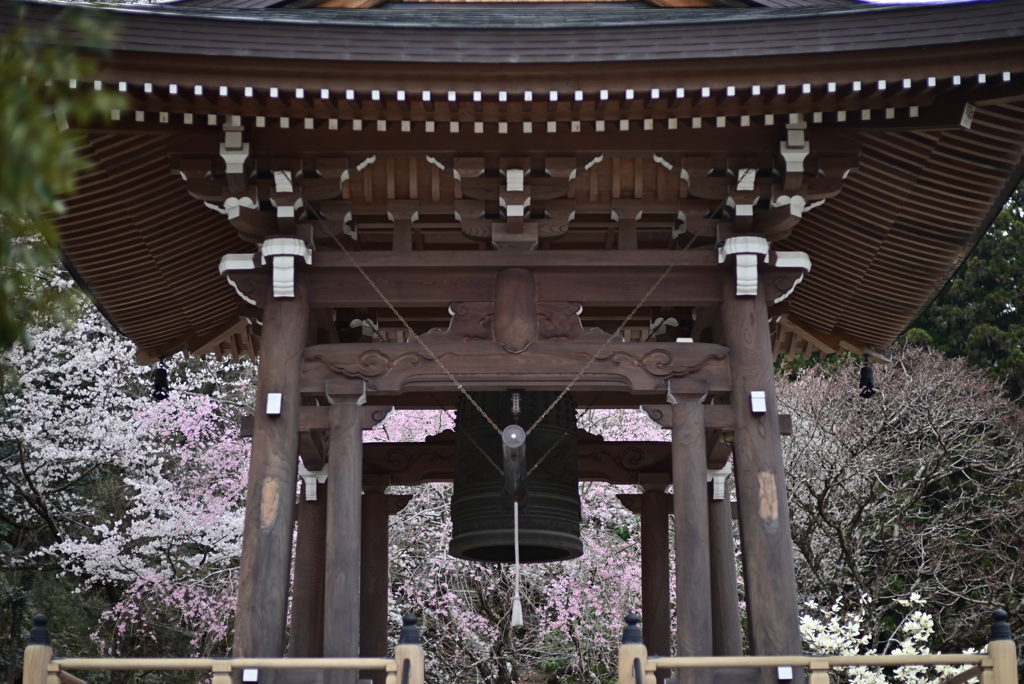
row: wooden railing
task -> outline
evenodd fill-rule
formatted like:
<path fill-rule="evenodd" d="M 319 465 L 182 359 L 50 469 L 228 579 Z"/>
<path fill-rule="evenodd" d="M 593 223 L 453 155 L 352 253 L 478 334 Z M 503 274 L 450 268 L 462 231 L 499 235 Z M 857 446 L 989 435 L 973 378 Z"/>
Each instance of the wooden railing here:
<path fill-rule="evenodd" d="M 648 658 L 636 615 L 627 616 L 627 622 L 619 652 L 618 684 L 657 684 L 659 671 L 697 669 L 741 668 L 774 670 L 776 674 L 769 678 L 781 681 L 793 680 L 793 669 L 802 668 L 809 672 L 808 684 L 829 684 L 831 669 L 860 666 L 884 668 L 907 666 L 959 665 L 972 667 L 947 680 L 942 684 L 963 684 L 976 678 L 983 684 L 1018 684 L 1018 667 L 1016 646 L 1011 636 L 1006 612 L 995 611 L 987 652 L 974 654 L 882 655 L 824 656 L 808 655 L 746 656 L 678 657 Z"/>
<path fill-rule="evenodd" d="M 424 657 L 414 615 L 407 615 L 393 658 L 241 658 L 225 659 L 201 658 L 53 658 L 45 616 L 36 616 L 24 657 L 23 684 L 87 684 L 71 671 L 195 671 L 212 673 L 212 684 L 231 684 L 238 681 L 257 682 L 259 671 L 332 671 L 345 670 L 386 671 L 388 684 L 424 684 Z"/>

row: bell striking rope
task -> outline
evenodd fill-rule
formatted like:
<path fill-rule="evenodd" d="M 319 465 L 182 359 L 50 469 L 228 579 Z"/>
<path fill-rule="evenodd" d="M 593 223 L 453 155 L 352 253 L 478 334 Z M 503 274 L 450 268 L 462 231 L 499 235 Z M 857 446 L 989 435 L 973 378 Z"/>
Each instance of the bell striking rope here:
<path fill-rule="evenodd" d="M 512 609 L 511 626 L 518 627 L 523 625 L 523 621 L 520 590 L 519 506 L 519 502 L 525 494 L 526 431 L 516 423 L 505 428 L 502 433 L 503 465 L 505 482 L 504 493 L 513 501 L 513 537 L 515 572 L 515 582 Z M 514 392 L 513 415 L 518 419 L 519 407 L 519 392 Z"/>
<path fill-rule="evenodd" d="M 520 569 L 519 546 L 519 517 L 518 513 L 519 505 L 518 501 L 513 501 L 515 568 L 515 580 L 512 609 L 511 624 L 512 627 L 518 627 L 523 625 L 523 618 L 520 591 Z"/>

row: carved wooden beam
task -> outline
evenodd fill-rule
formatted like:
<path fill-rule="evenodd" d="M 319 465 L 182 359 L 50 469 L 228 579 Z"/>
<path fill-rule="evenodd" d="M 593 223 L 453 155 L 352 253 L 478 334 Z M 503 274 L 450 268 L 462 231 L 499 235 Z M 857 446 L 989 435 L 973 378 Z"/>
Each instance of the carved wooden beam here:
<path fill-rule="evenodd" d="M 623 391 L 647 397 L 663 397 L 672 378 L 689 378 L 706 381 L 710 392 L 726 392 L 730 390 L 728 350 L 718 345 L 681 343 L 613 343 L 603 350 L 576 383 L 578 389 L 597 391 Z M 559 391 L 569 383 L 599 349 L 597 344 L 584 342 L 536 342 L 519 354 L 507 353 L 498 342 L 440 343 L 431 345 L 432 351 L 468 391 L 488 391 L 516 387 L 531 391 Z M 304 395 L 323 396 L 329 384 L 336 381 L 353 380 L 365 382 L 366 393 L 382 395 L 451 390 L 453 383 L 435 361 L 420 345 L 356 344 L 309 346 L 304 353 L 302 384 Z"/>

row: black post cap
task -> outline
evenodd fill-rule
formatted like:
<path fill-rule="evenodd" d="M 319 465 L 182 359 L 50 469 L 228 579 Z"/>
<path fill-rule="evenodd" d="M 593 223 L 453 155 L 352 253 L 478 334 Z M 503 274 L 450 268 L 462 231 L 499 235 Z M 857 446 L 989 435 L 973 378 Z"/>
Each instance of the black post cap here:
<path fill-rule="evenodd" d="M 399 637 L 398 644 L 420 644 L 420 632 L 417 626 L 418 619 L 416 615 L 410 612 L 403 616 L 403 625 Z"/>
<path fill-rule="evenodd" d="M 1013 640 L 1008 622 L 1008 616 L 1007 612 L 1001 609 L 997 609 L 992 613 L 993 623 L 991 627 L 990 637 L 990 641 L 1003 640 Z"/>
<path fill-rule="evenodd" d="M 640 616 L 634 613 L 630 613 L 623 618 L 628 625 L 623 629 L 622 644 L 643 644 L 642 630 L 639 626 Z"/>
<path fill-rule="evenodd" d="M 51 644 L 49 631 L 46 626 L 48 622 L 48 618 L 44 615 L 38 614 L 33 617 L 33 627 L 30 631 L 28 645 L 43 645 L 48 646 Z"/>

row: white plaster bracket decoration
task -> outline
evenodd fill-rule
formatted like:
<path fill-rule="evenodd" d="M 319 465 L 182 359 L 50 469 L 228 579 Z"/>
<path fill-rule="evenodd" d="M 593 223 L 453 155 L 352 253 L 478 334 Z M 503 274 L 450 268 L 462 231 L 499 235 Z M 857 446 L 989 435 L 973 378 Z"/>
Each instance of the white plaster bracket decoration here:
<path fill-rule="evenodd" d="M 274 298 L 293 298 L 295 294 L 295 259 L 301 257 L 307 265 L 312 265 L 312 252 L 302 239 L 290 237 L 278 237 L 266 240 L 261 246 L 261 264 L 266 264 L 269 260 L 272 264 L 272 289 Z"/>
<path fill-rule="evenodd" d="M 804 212 L 809 210 L 824 203 L 824 199 L 810 205 L 808 205 L 805 198 L 801 195 L 795 195 L 791 196 L 783 194 L 772 200 L 771 207 L 776 208 L 784 206 L 789 206 L 791 215 L 798 219 L 802 218 Z"/>
<path fill-rule="evenodd" d="M 531 197 L 527 194 L 524 182 L 525 174 L 524 169 L 510 168 L 505 171 L 505 193 L 499 193 L 499 204 L 505 211 L 506 219 L 524 219 L 527 215 L 527 210 L 531 203 Z"/>
<path fill-rule="evenodd" d="M 229 275 L 224 274 L 229 271 L 250 270 L 256 269 L 256 254 L 227 254 L 222 257 L 218 268 L 220 275 L 224 276 L 228 282 L 235 290 L 239 297 L 251 305 L 256 305 L 256 301 L 242 292 L 233 278 Z"/>
<path fill-rule="evenodd" d="M 292 195 L 295 191 L 292 174 L 291 170 L 275 170 L 274 174 L 275 192 L 281 195 Z M 271 203 L 274 205 L 277 217 L 281 219 L 291 219 L 295 218 L 298 212 L 304 205 L 303 198 L 300 196 L 294 200 L 293 204 L 278 204 L 275 198 L 271 196 Z"/>
<path fill-rule="evenodd" d="M 323 484 L 327 481 L 328 472 L 325 468 L 317 471 L 310 471 L 306 469 L 301 460 L 298 466 L 298 475 L 303 481 L 305 485 L 305 501 L 317 501 L 317 483 Z"/>
<path fill-rule="evenodd" d="M 736 187 L 737 191 L 745 192 L 754 191 L 757 172 L 757 169 L 751 168 L 741 168 L 737 174 Z"/>
<path fill-rule="evenodd" d="M 724 263 L 729 256 L 735 255 L 736 275 L 736 296 L 742 296 L 749 297 L 757 295 L 758 285 L 758 256 L 762 257 L 763 261 L 767 262 L 769 255 L 769 245 L 767 240 L 763 237 L 755 235 L 745 235 L 728 238 L 718 250 L 718 263 Z"/>
<path fill-rule="evenodd" d="M 786 177 L 783 190 L 794 192 L 800 189 L 804 167 L 804 162 L 810 151 L 809 143 L 805 139 L 805 131 L 808 124 L 804 121 L 787 124 L 787 139 L 780 142 L 780 153 L 785 163 Z"/>
<path fill-rule="evenodd" d="M 756 193 L 756 184 L 757 168 L 740 168 L 736 176 L 736 181 L 726 201 L 727 206 L 731 208 L 734 216 L 737 220 L 737 226 L 749 227 L 754 215 L 754 204 L 757 200 Z"/>
<path fill-rule="evenodd" d="M 249 155 L 249 144 L 242 141 L 243 127 L 235 125 L 225 124 L 223 128 L 225 132 L 225 141 L 220 144 L 220 155 L 225 161 L 227 174 L 244 174 L 244 165 Z"/>
<path fill-rule="evenodd" d="M 804 272 L 793 281 L 791 287 L 785 292 L 773 300 L 772 304 L 777 304 L 789 297 L 795 289 L 802 281 L 804 277 L 811 269 L 811 260 L 807 253 L 800 251 L 781 251 L 779 252 L 774 252 L 774 264 L 777 268 L 794 269 L 800 269 Z"/>
<path fill-rule="evenodd" d="M 509 168 L 506 172 L 506 186 L 508 191 L 513 192 L 524 192 L 524 180 L 525 174 L 523 169 Z"/>
<path fill-rule="evenodd" d="M 786 164 L 786 173 L 803 173 L 803 163 L 810 151 L 809 142 L 806 141 L 804 133 L 807 127 L 807 122 L 787 124 L 787 139 L 780 142 L 780 152 Z"/>
<path fill-rule="evenodd" d="M 731 460 L 721 469 L 707 472 L 707 483 L 713 483 L 713 489 L 712 498 L 715 500 L 724 500 L 726 496 L 726 481 L 733 471 Z"/>

